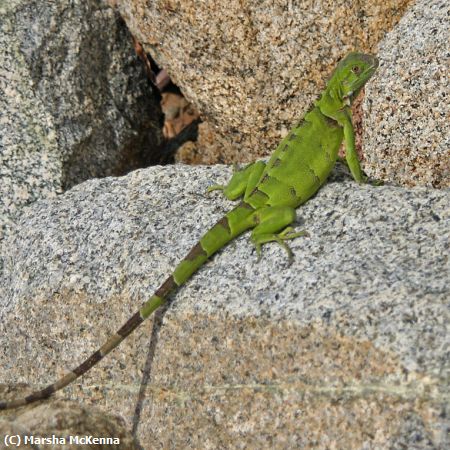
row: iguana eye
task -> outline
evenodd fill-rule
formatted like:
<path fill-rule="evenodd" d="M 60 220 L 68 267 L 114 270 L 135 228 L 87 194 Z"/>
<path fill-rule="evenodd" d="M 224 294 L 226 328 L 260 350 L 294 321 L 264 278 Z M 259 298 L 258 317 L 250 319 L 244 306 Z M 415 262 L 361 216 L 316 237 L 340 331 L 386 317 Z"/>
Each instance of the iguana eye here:
<path fill-rule="evenodd" d="M 360 67 L 358 66 L 353 66 L 351 70 L 351 71 L 357 75 L 360 73 Z"/>

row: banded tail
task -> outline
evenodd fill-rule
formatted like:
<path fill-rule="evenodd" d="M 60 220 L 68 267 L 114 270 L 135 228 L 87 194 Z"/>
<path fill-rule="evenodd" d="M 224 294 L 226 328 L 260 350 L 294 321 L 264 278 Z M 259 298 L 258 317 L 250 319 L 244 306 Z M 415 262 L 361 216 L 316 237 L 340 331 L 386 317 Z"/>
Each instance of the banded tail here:
<path fill-rule="evenodd" d="M 77 367 L 54 383 L 25 397 L 9 401 L 0 401 L 0 410 L 16 408 L 41 400 L 49 398 L 52 394 L 62 389 L 87 372 L 114 349 L 158 308 L 166 302 L 170 294 L 175 292 L 182 285 L 215 253 L 240 234 L 255 225 L 252 219 L 252 213 L 256 210 L 245 202 L 241 203 L 229 212 L 206 233 L 190 251 L 186 257 L 178 264 L 174 271 L 155 292 L 149 300 L 112 336 L 108 339 L 106 343 L 93 353 Z"/>

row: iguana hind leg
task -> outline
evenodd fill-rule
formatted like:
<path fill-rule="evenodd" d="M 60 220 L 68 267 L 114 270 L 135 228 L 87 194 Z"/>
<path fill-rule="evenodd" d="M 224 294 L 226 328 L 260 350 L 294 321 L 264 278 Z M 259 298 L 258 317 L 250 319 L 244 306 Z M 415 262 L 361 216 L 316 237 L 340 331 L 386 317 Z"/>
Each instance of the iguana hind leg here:
<path fill-rule="evenodd" d="M 209 192 L 216 190 L 222 190 L 225 197 L 231 200 L 235 200 L 241 197 L 257 184 L 265 167 L 265 163 L 262 161 L 257 161 L 259 162 L 252 163 L 239 170 L 235 171 L 227 185 L 215 185 L 211 186 L 206 190 Z"/>
<path fill-rule="evenodd" d="M 297 232 L 289 225 L 294 222 L 296 217 L 295 213 L 295 209 L 287 206 L 281 207 L 269 207 L 258 210 L 254 214 L 255 220 L 259 224 L 252 230 L 251 239 L 256 248 L 258 259 L 261 257 L 261 246 L 266 243 L 274 241 L 284 248 L 288 252 L 289 259 L 293 259 L 293 253 L 285 241 L 301 236 L 307 235 L 307 231 L 301 231 Z"/>

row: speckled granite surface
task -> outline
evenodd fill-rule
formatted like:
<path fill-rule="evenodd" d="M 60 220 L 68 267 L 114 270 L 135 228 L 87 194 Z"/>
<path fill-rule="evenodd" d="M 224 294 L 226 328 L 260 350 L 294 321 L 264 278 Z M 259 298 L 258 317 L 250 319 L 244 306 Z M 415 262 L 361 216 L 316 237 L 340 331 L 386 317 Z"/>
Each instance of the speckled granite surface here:
<path fill-rule="evenodd" d="M 64 400 L 57 400 L 47 404 L 42 404 L 33 409 L 27 411 L 21 410 L 15 420 L 0 420 L 0 436 L 2 440 L 0 444 L 1 449 L 15 448 L 21 450 L 72 450 L 91 449 L 106 450 L 112 448 L 116 450 L 139 450 L 135 440 L 121 418 L 105 414 L 102 410 L 90 407 L 84 407 L 72 401 Z M 5 436 L 12 436 L 9 447 L 5 445 Z M 0 396 L 4 395 L 0 385 Z M 20 440 L 16 437 L 20 435 Z"/>
<path fill-rule="evenodd" d="M 449 53 L 450 31 L 449 23 L 450 11 L 450 3 L 446 0 L 419 0 L 406 13 L 399 23 L 380 44 L 378 55 L 381 62 L 376 76 L 367 86 L 365 94 L 364 121 L 365 171 L 376 178 L 387 179 L 405 185 L 427 185 L 437 187 L 450 187 L 450 88 L 449 81 L 450 57 Z"/>
<path fill-rule="evenodd" d="M 143 448 L 401 448 L 444 449 L 448 444 L 449 365 L 448 354 L 450 191 L 416 188 L 358 186 L 339 172 L 318 194 L 298 211 L 298 227 L 307 229 L 311 236 L 294 241 L 295 262 L 289 266 L 285 253 L 275 245 L 265 246 L 261 263 L 244 235 L 211 260 L 176 296 L 150 345 L 152 322 L 146 324 L 80 382 L 60 394 L 122 414 L 135 428 Z M 110 178 L 83 183 L 55 200 L 39 202 L 25 212 L 15 234 L 6 241 L 3 277 L 0 281 L 0 337 L 1 383 L 29 382 L 36 386 L 50 381 L 89 354 L 147 298 L 206 228 L 214 223 L 231 204 L 216 193 L 206 196 L 203 191 L 215 181 L 224 181 L 231 171 L 223 167 L 177 167 L 144 169 L 118 179 Z"/>
<path fill-rule="evenodd" d="M 377 44 L 399 20 L 411 0 L 374 0 L 363 2 L 356 0 L 309 0 L 298 2 L 279 0 L 244 1 L 238 0 L 219 1 L 171 0 L 108 0 L 112 4 L 116 4 L 131 31 L 162 67 L 166 69 L 175 82 L 211 125 L 205 135 L 214 134 L 213 138 L 205 136 L 196 159 L 197 163 L 209 164 L 218 162 L 249 161 L 268 155 L 279 141 L 306 111 L 311 101 L 316 98 L 337 61 L 351 50 L 375 51 Z"/>
<path fill-rule="evenodd" d="M 143 67 L 134 51 L 130 35 L 120 17 L 101 0 L 61 0 L 57 2 L 20 0 L 0 1 L 0 240 L 14 224 L 14 218 L 23 206 L 28 205 L 38 199 L 50 197 L 88 178 L 122 174 L 136 167 L 136 160 L 142 151 L 158 144 L 161 139 L 159 123 L 162 117 L 158 102 L 154 97 Z"/>

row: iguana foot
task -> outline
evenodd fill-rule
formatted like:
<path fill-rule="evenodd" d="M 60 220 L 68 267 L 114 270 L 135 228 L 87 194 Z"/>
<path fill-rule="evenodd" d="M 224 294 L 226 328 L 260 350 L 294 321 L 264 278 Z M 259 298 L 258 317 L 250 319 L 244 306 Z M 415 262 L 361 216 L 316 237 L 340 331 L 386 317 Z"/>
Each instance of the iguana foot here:
<path fill-rule="evenodd" d="M 367 178 L 366 182 L 371 185 L 374 186 L 380 186 L 384 185 L 384 181 L 379 179 L 371 179 Z"/>
<path fill-rule="evenodd" d="M 295 232 L 294 228 L 289 226 L 281 232 L 277 234 L 273 233 L 261 234 L 252 237 L 252 240 L 255 246 L 257 255 L 257 261 L 261 260 L 261 245 L 270 242 L 276 242 L 287 252 L 288 256 L 290 262 L 292 262 L 294 256 L 292 251 L 285 241 L 298 237 L 303 236 L 310 236 L 305 230 Z"/>
<path fill-rule="evenodd" d="M 384 181 L 382 180 L 371 178 L 369 178 L 364 172 L 362 175 L 362 179 L 360 183 L 361 184 L 368 184 L 374 186 L 379 186 L 384 185 Z"/>
<path fill-rule="evenodd" d="M 214 184 L 206 189 L 206 192 L 207 194 L 213 191 L 218 190 L 219 190 L 223 191 L 228 187 L 224 185 Z M 233 174 L 240 171 L 239 167 L 237 163 L 233 163 L 232 166 L 232 172 Z"/>

